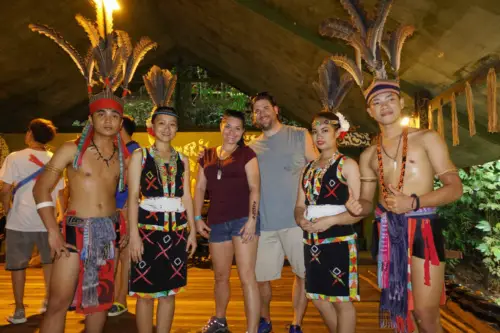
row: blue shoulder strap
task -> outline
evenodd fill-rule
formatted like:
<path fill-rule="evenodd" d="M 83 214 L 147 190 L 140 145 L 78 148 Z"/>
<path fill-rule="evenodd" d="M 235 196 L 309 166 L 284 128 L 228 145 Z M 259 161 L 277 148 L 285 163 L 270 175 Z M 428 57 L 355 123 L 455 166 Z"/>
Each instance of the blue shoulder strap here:
<path fill-rule="evenodd" d="M 16 185 L 13 190 L 13 197 L 15 194 L 20 188 L 34 179 L 39 175 L 41 174 L 41 173 L 44 169 L 44 167 L 41 167 L 36 171 L 19 182 Z"/>

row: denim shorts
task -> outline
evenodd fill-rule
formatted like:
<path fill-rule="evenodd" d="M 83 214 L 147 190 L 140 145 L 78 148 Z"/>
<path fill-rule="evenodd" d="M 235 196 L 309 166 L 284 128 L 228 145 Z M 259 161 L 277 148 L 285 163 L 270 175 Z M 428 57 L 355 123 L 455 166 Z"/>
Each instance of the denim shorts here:
<path fill-rule="evenodd" d="M 240 231 L 247 221 L 249 217 L 244 217 L 217 224 L 210 225 L 211 230 L 209 240 L 210 243 L 219 243 L 233 240 L 232 237 L 236 237 L 241 236 Z M 255 232 L 256 236 L 260 236 L 260 218 L 257 218 Z"/>

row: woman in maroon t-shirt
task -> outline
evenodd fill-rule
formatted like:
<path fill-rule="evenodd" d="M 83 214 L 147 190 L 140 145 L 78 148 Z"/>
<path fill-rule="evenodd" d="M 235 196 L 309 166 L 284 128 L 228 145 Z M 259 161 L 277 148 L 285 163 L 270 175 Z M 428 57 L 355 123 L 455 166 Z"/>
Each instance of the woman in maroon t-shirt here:
<path fill-rule="evenodd" d="M 216 313 L 202 330 L 203 333 L 224 332 L 228 331 L 226 319 L 226 311 L 230 296 L 229 280 L 234 253 L 236 256 L 236 262 L 244 293 L 248 332 L 256 333 L 259 321 L 260 298 L 255 275 L 256 253 L 260 228 L 260 224 L 257 218 L 260 195 L 260 177 L 258 164 L 256 156 L 252 149 L 245 145 L 243 139 L 245 119 L 243 113 L 227 109 L 221 122 L 220 127 L 223 141 L 222 146 L 208 149 L 200 159 L 195 194 L 195 219 L 198 232 L 203 236 L 209 239 L 209 244 L 215 276 L 215 291 Z M 202 220 L 201 211 L 207 189 L 210 200 L 210 205 L 208 213 L 208 223 Z"/>

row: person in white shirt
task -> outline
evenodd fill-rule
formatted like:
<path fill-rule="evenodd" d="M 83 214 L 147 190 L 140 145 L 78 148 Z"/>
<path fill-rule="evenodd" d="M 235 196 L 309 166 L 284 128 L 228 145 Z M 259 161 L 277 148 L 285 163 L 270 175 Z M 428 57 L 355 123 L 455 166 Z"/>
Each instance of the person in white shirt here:
<path fill-rule="evenodd" d="M 13 324 L 20 324 L 27 321 L 23 302 L 26 274 L 25 270 L 28 266 L 35 243 L 41 257 L 46 287 L 46 300 L 50 276 L 52 259 L 48 239 L 47 231 L 37 211 L 32 191 L 38 176 L 49 161 L 53 154 L 47 150 L 46 145 L 55 137 L 56 129 L 51 121 L 43 119 L 35 119 L 30 122 L 25 138 L 26 149 L 9 154 L 5 160 L 0 171 L 0 183 L 1 187 L 0 198 L 7 216 L 6 233 L 6 270 L 11 271 L 13 289 L 15 301 L 15 309 L 14 314 L 6 319 Z M 53 189 L 52 198 L 55 204 L 58 192 L 63 189 L 63 183 L 61 179 Z M 45 312 L 45 301 L 40 312 Z"/>

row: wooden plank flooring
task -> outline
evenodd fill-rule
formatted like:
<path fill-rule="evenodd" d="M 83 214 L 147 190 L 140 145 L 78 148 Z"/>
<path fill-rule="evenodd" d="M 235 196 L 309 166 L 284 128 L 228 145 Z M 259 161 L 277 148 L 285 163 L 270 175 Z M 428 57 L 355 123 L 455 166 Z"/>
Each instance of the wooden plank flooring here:
<path fill-rule="evenodd" d="M 213 272 L 207 269 L 190 268 L 188 275 L 188 291 L 178 296 L 176 302 L 176 311 L 172 333 L 192 333 L 197 332 L 214 312 L 213 289 Z M 42 316 L 37 313 L 44 295 L 44 287 L 41 269 L 28 269 L 25 299 L 28 323 L 20 325 L 9 325 L 5 319 L 13 311 L 13 300 L 10 276 L 0 264 L 0 333 L 36 333 Z M 355 304 L 357 311 L 357 332 L 392 332 L 378 328 L 378 303 L 379 293 L 376 288 L 374 276 L 375 266 L 359 266 L 360 280 L 360 292 L 362 301 Z M 290 269 L 286 266 L 282 279 L 273 283 L 273 299 L 271 311 L 275 333 L 285 333 L 292 317 L 291 294 L 293 276 Z M 245 320 L 243 308 L 243 298 L 236 269 L 232 268 L 231 287 L 232 296 L 227 315 L 230 328 L 233 333 L 245 332 Z M 129 313 L 113 318 L 109 318 L 106 324 L 105 332 L 114 333 L 137 332 L 135 326 L 135 302 L 134 298 L 128 298 Z M 303 328 L 305 332 L 327 332 L 317 311 L 310 302 L 304 321 Z M 442 320 L 445 330 L 449 332 L 476 332 L 468 325 L 457 321 L 449 312 Z M 83 317 L 71 312 L 67 315 L 66 332 L 72 333 L 83 332 Z"/>

